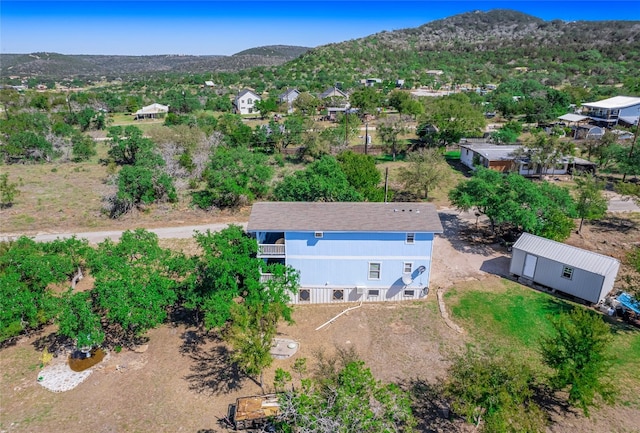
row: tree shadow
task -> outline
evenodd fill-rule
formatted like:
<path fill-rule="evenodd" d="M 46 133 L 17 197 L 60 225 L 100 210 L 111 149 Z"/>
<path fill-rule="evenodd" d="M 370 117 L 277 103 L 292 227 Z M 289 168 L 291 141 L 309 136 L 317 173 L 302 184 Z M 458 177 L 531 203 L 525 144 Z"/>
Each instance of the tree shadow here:
<path fill-rule="evenodd" d="M 464 421 L 452 413 L 449 408 L 449 404 L 443 396 L 442 383 L 430 383 L 422 379 L 410 379 L 399 383 L 399 386 L 410 393 L 412 397 L 412 411 L 418 423 L 416 427 L 417 431 L 428 433 L 447 433 L 460 432 L 464 431 Z"/>
<path fill-rule="evenodd" d="M 199 393 L 205 393 L 211 395 L 227 394 L 240 389 L 245 378 L 241 373 L 238 367 L 231 359 L 231 352 L 217 339 L 213 347 L 207 349 L 202 346 L 211 338 L 207 335 L 202 335 L 194 331 L 187 331 L 183 334 L 184 342 L 180 349 L 182 353 L 192 359 L 191 372 L 185 378 L 189 383 L 189 389 Z"/>
<path fill-rule="evenodd" d="M 609 216 L 606 218 L 601 220 L 593 221 L 590 223 L 592 231 L 600 233 L 618 232 L 625 233 L 638 228 L 638 224 L 634 221 L 628 218 L 621 217 L 617 216 Z"/>
<path fill-rule="evenodd" d="M 465 253 L 478 254 L 485 256 L 491 256 L 497 252 L 501 252 L 500 248 L 496 241 L 495 237 L 484 229 L 480 228 L 479 223 L 474 223 L 460 219 L 455 213 L 443 212 L 438 212 L 443 228 L 443 232 L 442 236 L 448 239 L 455 250 Z"/>
<path fill-rule="evenodd" d="M 68 337 L 60 335 L 54 332 L 53 332 L 35 340 L 32 344 L 37 351 L 42 351 L 46 349 L 47 351 L 57 357 L 57 356 L 74 350 L 75 346 L 73 340 Z"/>

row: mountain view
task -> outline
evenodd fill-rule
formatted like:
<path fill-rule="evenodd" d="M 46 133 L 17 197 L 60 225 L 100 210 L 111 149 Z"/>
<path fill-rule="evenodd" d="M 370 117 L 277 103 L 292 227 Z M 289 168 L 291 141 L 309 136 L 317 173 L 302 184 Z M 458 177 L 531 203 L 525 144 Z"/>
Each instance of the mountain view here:
<path fill-rule="evenodd" d="M 467 2 L 361 1 L 289 1 L 31 2 L 3 1 L 3 47 L 27 47 L 35 52 L 0 54 L 0 433 L 92 432 L 455 433 L 622 433 L 639 431 L 640 397 L 640 21 L 587 21 L 595 16 L 625 16 L 608 3 L 542 2 L 541 16 L 585 17 L 585 21 L 546 20 L 514 10 L 471 11 L 422 24 L 414 17 L 445 16 L 432 8 Z M 161 55 L 98 55 L 94 53 L 161 53 L 167 46 L 191 51 Z M 518 2 L 517 8 L 537 11 L 534 2 Z M 287 35 L 299 46 L 278 44 Z"/>

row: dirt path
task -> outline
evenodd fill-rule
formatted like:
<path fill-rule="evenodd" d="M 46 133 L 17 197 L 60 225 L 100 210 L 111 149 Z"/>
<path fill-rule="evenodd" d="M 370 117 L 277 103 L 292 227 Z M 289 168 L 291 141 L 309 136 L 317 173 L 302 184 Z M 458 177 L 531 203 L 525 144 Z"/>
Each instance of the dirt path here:
<path fill-rule="evenodd" d="M 231 224 L 239 225 L 246 228 L 246 222 L 232 222 L 228 223 L 220 223 L 201 225 L 195 225 L 159 228 L 152 228 L 147 230 L 157 234 L 160 239 L 182 239 L 191 238 L 196 232 L 215 231 L 219 231 Z M 86 239 L 91 243 L 97 244 L 108 238 L 112 240 L 118 240 L 124 231 L 118 230 L 111 231 L 82 232 L 70 233 L 56 233 L 38 234 L 32 237 L 34 240 L 40 242 L 49 242 L 59 238 L 63 239 L 75 236 L 82 239 Z M 0 235 L 0 241 L 6 241 L 19 236 L 17 235 Z"/>

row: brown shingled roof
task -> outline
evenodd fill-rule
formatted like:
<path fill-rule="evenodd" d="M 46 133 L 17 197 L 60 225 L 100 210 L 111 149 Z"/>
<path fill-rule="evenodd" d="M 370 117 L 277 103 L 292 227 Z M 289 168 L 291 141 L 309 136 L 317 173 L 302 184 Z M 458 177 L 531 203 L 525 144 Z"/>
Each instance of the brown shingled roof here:
<path fill-rule="evenodd" d="M 426 203 L 380 203 L 358 202 L 260 202 L 253 205 L 247 229 L 249 232 L 258 231 L 317 231 L 366 232 L 431 232 L 442 233 L 443 229 L 434 205 Z"/>

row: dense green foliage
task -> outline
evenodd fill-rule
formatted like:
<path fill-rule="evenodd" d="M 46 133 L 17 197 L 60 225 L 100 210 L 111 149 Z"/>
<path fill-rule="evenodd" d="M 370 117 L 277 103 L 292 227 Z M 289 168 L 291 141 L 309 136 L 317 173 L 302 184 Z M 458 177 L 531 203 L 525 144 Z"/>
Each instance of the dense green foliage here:
<path fill-rule="evenodd" d="M 505 232 L 512 231 L 516 233 L 527 232 L 556 240 L 562 240 L 568 237 L 573 226 L 572 218 L 576 216 L 575 203 L 567 189 L 545 182 L 535 183 L 516 173 L 505 174 L 479 167 L 471 179 L 460 182 L 449 194 L 449 198 L 454 206 L 464 210 L 475 209 L 480 213 L 488 217 L 493 231 Z"/>
<path fill-rule="evenodd" d="M 399 180 L 403 183 L 405 190 L 411 192 L 414 196 L 425 199 L 428 198 L 428 194 L 433 190 L 439 186 L 447 183 L 451 176 L 450 168 L 445 159 L 442 153 L 439 149 L 428 148 L 409 153 L 406 159 L 407 165 L 400 168 L 399 175 Z"/>
<path fill-rule="evenodd" d="M 357 154 L 350 151 L 346 151 L 341 153 L 337 156 L 337 160 L 349 183 L 352 186 L 363 196 L 366 201 L 377 202 L 384 200 L 384 189 L 379 187 L 382 178 L 380 172 L 375 165 L 375 160 L 372 156 L 361 154 Z"/>
<path fill-rule="evenodd" d="M 207 209 L 213 206 L 221 208 L 237 207 L 243 205 L 250 204 L 254 199 L 263 197 L 268 192 L 268 184 L 273 175 L 273 169 L 268 163 L 268 159 L 265 154 L 242 147 L 235 147 L 219 146 L 212 151 L 209 164 L 203 176 L 207 183 L 207 189 L 193 193 L 193 200 L 199 207 Z"/>
<path fill-rule="evenodd" d="M 59 240 L 49 243 L 37 243 L 26 237 L 21 237 L 12 242 L 2 244 L 0 251 L 0 342 L 25 330 L 34 328 L 47 322 L 57 315 L 60 305 L 60 298 L 53 294 L 51 284 L 70 283 L 72 277 L 83 263 L 83 257 L 87 250 L 87 242 L 75 239 Z"/>
<path fill-rule="evenodd" d="M 536 377 L 526 363 L 517 361 L 512 356 L 500 357 L 478 353 L 468 349 L 464 354 L 456 356 L 448 372 L 448 378 L 445 384 L 445 394 L 450 401 L 453 411 L 476 425 L 482 424 L 481 431 L 489 433 L 525 432 L 545 432 L 546 419 L 544 413 L 535 400 Z"/>
<path fill-rule="evenodd" d="M 96 306 L 102 310 L 110 325 L 116 327 L 112 332 L 128 338 L 139 335 L 160 324 L 166 319 L 167 307 L 175 303 L 177 299 L 178 282 L 187 270 L 184 257 L 161 248 L 158 244 L 157 235 L 141 229 L 124 232 L 118 244 L 109 240 L 103 241 L 91 255 L 88 264 L 95 279 L 94 293 Z"/>
<path fill-rule="evenodd" d="M 475 137 L 481 135 L 485 125 L 485 119 L 481 107 L 473 103 L 468 95 L 460 93 L 444 97 L 425 99 L 423 102 L 425 106 L 425 113 L 419 119 L 418 135 L 425 143 L 445 146 L 454 143 L 458 143 L 462 137 Z M 425 129 L 425 124 L 433 127 Z"/>
<path fill-rule="evenodd" d="M 281 429 L 286 432 L 305 431 L 324 433 L 338 432 L 342 433 L 355 432 L 371 433 L 384 432 L 413 432 L 416 423 L 411 410 L 411 401 L 408 394 L 393 384 L 384 384 L 376 381 L 371 372 L 362 361 L 355 359 L 343 359 L 341 364 L 332 359 L 321 367 L 314 378 L 302 380 L 302 389 L 284 394 L 281 398 L 281 415 L 277 418 Z"/>
<path fill-rule="evenodd" d="M 320 159 L 310 164 L 304 169 L 287 176 L 274 187 L 273 196 L 278 201 L 362 201 L 363 196 L 349 182 L 336 159 L 329 156 L 324 156 Z"/>
<path fill-rule="evenodd" d="M 597 404 L 596 395 L 608 402 L 613 402 L 613 391 L 611 379 L 608 374 L 610 365 L 609 352 L 612 340 L 610 328 L 598 314 L 579 308 L 575 308 L 571 312 L 549 317 L 555 333 L 542 339 L 540 347 L 544 363 L 555 371 L 551 381 L 553 388 L 559 390 L 568 390 L 569 402 L 580 407 L 588 417 L 589 407 Z"/>

